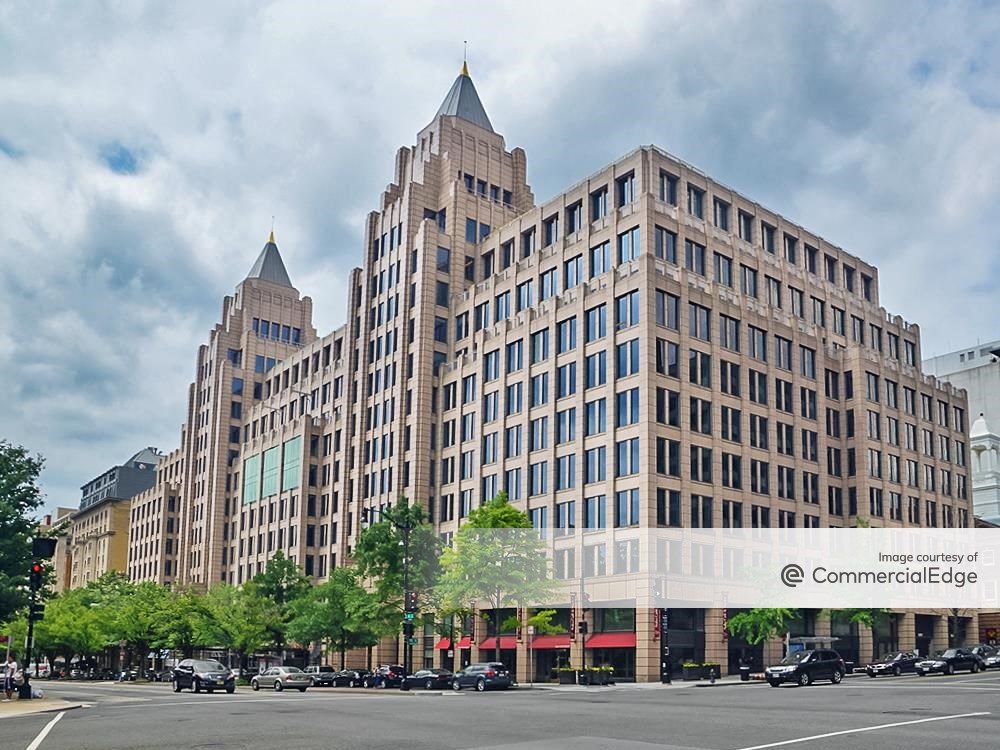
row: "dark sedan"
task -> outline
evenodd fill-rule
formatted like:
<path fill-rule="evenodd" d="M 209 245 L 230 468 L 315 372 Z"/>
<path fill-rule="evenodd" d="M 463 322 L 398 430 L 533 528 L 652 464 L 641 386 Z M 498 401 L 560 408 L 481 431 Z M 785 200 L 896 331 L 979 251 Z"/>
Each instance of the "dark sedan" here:
<path fill-rule="evenodd" d="M 451 686 L 454 675 L 450 670 L 437 668 L 431 669 L 422 669 L 417 671 L 412 675 L 406 678 L 407 687 L 422 687 L 427 690 L 438 689 L 447 689 Z"/>
<path fill-rule="evenodd" d="M 493 662 L 470 665 L 453 676 L 452 685 L 453 690 L 458 691 L 466 687 L 470 687 L 480 692 L 493 688 L 506 689 L 510 688 L 512 683 L 509 673 L 502 663 Z"/>
<path fill-rule="evenodd" d="M 184 659 L 174 669 L 174 677 L 173 688 L 174 692 L 179 692 L 185 688 L 190 688 L 193 692 L 198 693 L 204 690 L 211 693 L 217 690 L 223 690 L 231 694 L 235 692 L 235 680 L 230 669 L 213 660 L 206 660 Z"/>
<path fill-rule="evenodd" d="M 363 686 L 364 679 L 372 674 L 369 669 L 362 668 L 360 669 L 345 669 L 334 673 L 333 682 L 334 687 L 341 687 L 358 688 Z"/>
<path fill-rule="evenodd" d="M 874 678 L 880 675 L 887 675 L 898 676 L 904 673 L 911 673 L 915 671 L 916 665 L 920 658 L 910 652 L 893 652 L 882 657 L 876 661 L 867 665 L 865 670 L 869 677 Z"/>
<path fill-rule="evenodd" d="M 982 659 L 968 648 L 950 648 L 932 657 L 919 661 L 916 665 L 917 675 L 924 676 L 933 672 L 938 672 L 948 675 L 954 674 L 958 670 L 968 670 L 973 673 L 979 672 L 983 666 Z"/>

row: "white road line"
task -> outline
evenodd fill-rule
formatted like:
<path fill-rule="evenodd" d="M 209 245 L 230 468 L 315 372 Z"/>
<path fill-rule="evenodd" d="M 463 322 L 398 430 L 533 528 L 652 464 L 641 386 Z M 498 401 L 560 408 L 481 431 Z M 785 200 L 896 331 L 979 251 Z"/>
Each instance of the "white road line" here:
<path fill-rule="evenodd" d="M 96 702 L 91 705 L 96 708 L 119 709 L 148 708 L 159 708 L 167 706 L 186 706 L 190 705 L 215 707 L 241 703 L 278 702 L 289 700 L 284 698 L 275 698 L 256 698 L 228 699 L 214 704 L 207 701 L 166 701 L 151 705 L 146 703 L 122 704 Z M 384 700 L 384 698 L 380 699 L 358 696 L 343 696 L 336 699 L 337 703 L 344 700 Z M 329 700 L 327 697 L 311 697 L 295 698 L 290 702 L 312 702 L 320 700 Z"/>
<path fill-rule="evenodd" d="M 59 713 L 45 726 L 28 746 L 25 750 L 36 750 L 38 748 L 57 722 L 65 715 L 65 711 Z"/>
<path fill-rule="evenodd" d="M 886 724 L 839 731 L 764 744 L 740 748 L 736 750 L 762 750 L 807 742 L 815 740 L 898 727 L 947 720 L 978 716 L 989 715 L 990 712 L 975 712 L 962 714 L 927 718 Z"/>

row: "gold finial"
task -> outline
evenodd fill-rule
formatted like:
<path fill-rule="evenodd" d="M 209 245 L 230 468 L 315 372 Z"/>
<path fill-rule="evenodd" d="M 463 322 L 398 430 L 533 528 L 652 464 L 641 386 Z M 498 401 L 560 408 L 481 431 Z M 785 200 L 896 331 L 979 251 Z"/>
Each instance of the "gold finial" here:
<path fill-rule="evenodd" d="M 272 225 L 270 233 L 268 242 L 275 245 L 274 224 L 275 217 L 272 214 Z"/>
<path fill-rule="evenodd" d="M 464 48 L 463 51 L 463 66 L 461 72 L 462 76 L 469 77 L 469 73 L 467 63 L 467 41 L 463 41 Z"/>

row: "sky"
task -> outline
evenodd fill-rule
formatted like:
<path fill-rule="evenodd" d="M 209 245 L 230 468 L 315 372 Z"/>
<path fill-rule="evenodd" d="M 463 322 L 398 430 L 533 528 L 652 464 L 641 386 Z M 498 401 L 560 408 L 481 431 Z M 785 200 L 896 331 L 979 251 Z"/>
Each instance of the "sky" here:
<path fill-rule="evenodd" d="M 1000 190 L 1000 7 L 993 2 L 670 1 L 648 2 L 495 3 L 115 2 L 64 3 L 0 1 L 0 435 L 47 457 L 42 481 L 48 507 L 78 504 L 81 485 L 146 446 L 177 448 L 197 349 L 221 314 L 222 300 L 247 273 L 273 225 L 292 282 L 314 301 L 316 330 L 323 335 L 344 322 L 346 273 L 361 262 L 363 221 L 393 176 L 394 157 L 431 119 L 461 66 L 464 40 L 472 76 L 495 129 L 528 153 L 528 180 L 541 203 L 638 146 L 654 143 L 740 192 L 879 267 L 882 305 L 921 326 L 924 357 L 1000 338 L 1000 242 L 997 217 Z"/>

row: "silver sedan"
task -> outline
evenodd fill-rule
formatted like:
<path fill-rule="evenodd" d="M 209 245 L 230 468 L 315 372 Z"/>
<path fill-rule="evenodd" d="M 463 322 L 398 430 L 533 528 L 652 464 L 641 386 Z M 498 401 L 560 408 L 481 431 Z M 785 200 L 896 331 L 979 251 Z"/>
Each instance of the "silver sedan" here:
<path fill-rule="evenodd" d="M 297 667 L 291 666 L 270 667 L 264 672 L 255 676 L 251 680 L 251 688 L 255 691 L 265 688 L 272 688 L 279 692 L 287 688 L 294 688 L 304 693 L 312 683 L 311 676 L 307 674 Z"/>

